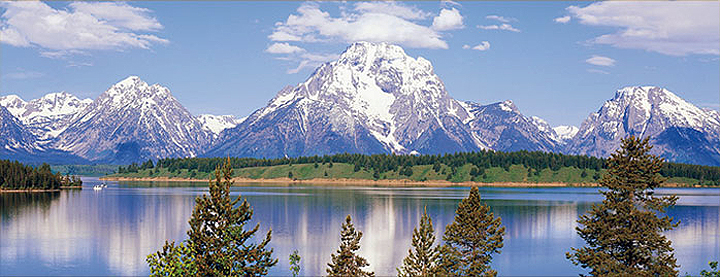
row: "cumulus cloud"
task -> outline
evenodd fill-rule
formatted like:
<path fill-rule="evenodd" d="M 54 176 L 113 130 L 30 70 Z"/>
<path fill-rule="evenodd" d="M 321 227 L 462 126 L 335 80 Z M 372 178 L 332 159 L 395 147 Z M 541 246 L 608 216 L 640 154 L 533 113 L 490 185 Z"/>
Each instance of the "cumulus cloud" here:
<path fill-rule="evenodd" d="M 717 13 L 720 8 L 720 3 L 716 1 L 698 2 L 671 1 L 667 2 L 638 2 L 608 1 L 591 4 L 585 7 L 569 6 L 567 11 L 582 24 L 590 26 L 613 27 L 617 29 L 614 33 L 605 34 L 590 40 L 591 43 L 611 45 L 618 48 L 639 49 L 668 55 L 683 56 L 691 54 L 703 54 L 720 55 L 720 18 Z"/>
<path fill-rule="evenodd" d="M 421 25 L 409 19 L 422 17 L 418 12 L 414 16 L 412 7 L 405 10 L 396 9 L 384 10 L 379 8 L 380 5 L 394 5 L 399 8 L 403 5 L 399 3 L 372 2 L 372 3 L 361 2 L 356 4 L 354 11 L 344 12 L 338 17 L 333 17 L 328 12 L 321 10 L 318 3 L 303 3 L 297 10 L 297 14 L 290 14 L 285 22 L 277 22 L 272 34 L 268 38 L 274 41 L 289 41 L 312 42 L 337 41 L 346 43 L 358 41 L 385 42 L 399 44 L 407 47 L 441 49 L 447 49 L 448 46 L 439 32 L 427 26 Z"/>
<path fill-rule="evenodd" d="M 275 54 L 285 54 L 296 53 L 305 52 L 305 49 L 302 48 L 297 46 L 291 45 L 288 43 L 274 43 L 265 50 L 265 52 Z"/>
<path fill-rule="evenodd" d="M 596 55 L 593 55 L 593 56 L 585 60 L 585 62 L 592 65 L 609 67 L 610 66 L 614 66 L 616 61 L 613 59 L 608 57 Z"/>
<path fill-rule="evenodd" d="M 433 19 L 432 30 L 442 31 L 460 29 L 464 27 L 463 22 L 463 18 L 457 9 L 454 8 L 450 9 L 442 9 L 439 15 Z"/>
<path fill-rule="evenodd" d="M 515 28 L 512 25 L 505 23 L 498 25 L 478 25 L 477 27 L 481 29 L 488 30 L 500 30 L 516 32 L 520 32 L 520 30 Z"/>
<path fill-rule="evenodd" d="M 68 5 L 69 9 L 55 9 L 39 1 L 0 2 L 0 6 L 5 10 L 0 19 L 0 39 L 2 43 L 18 47 L 38 47 L 44 57 L 55 57 L 75 53 L 80 53 L 86 50 L 120 50 L 130 48 L 148 49 L 154 44 L 166 44 L 168 40 L 152 35 L 140 32 L 156 31 L 164 28 L 156 19 L 150 16 L 151 10 L 131 6 L 127 4 L 118 2 L 75 2 Z"/>
<path fill-rule="evenodd" d="M 466 49 L 471 49 L 481 51 L 485 51 L 489 49 L 490 47 L 490 43 L 487 41 L 482 41 L 481 43 L 473 47 L 469 45 L 465 45 L 461 48 Z"/>
<path fill-rule="evenodd" d="M 418 20 L 430 18 L 432 14 L 419 9 L 415 7 L 402 5 L 397 2 L 387 1 L 381 2 L 360 2 L 355 5 L 355 10 L 359 12 L 368 13 L 382 13 L 392 15 L 401 18 L 409 20 Z"/>
<path fill-rule="evenodd" d="M 496 20 L 504 23 L 508 23 L 512 21 L 516 21 L 516 19 L 514 18 L 509 18 L 497 15 L 490 15 L 486 16 L 486 19 Z"/>
<path fill-rule="evenodd" d="M 413 48 L 448 49 L 448 44 L 443 38 L 444 33 L 453 30 L 463 28 L 463 17 L 457 9 L 449 6 L 458 5 L 449 2 L 443 4 L 444 8 L 435 16 L 431 13 L 400 2 L 359 2 L 351 4 L 345 3 L 339 5 L 339 14 L 332 14 L 320 7 L 322 3 L 312 2 L 307 2 L 302 4 L 282 22 L 276 22 L 268 38 L 273 44 L 266 48 L 265 52 L 279 55 L 276 59 L 298 62 L 297 67 L 288 70 L 289 74 L 296 73 L 305 68 L 317 66 L 322 63 L 336 59 L 337 55 L 314 53 L 304 50 L 309 48 L 305 44 L 318 43 L 350 43 L 359 41 L 380 42 L 390 43 Z M 432 25 L 428 26 L 429 19 L 433 19 Z"/>
<path fill-rule="evenodd" d="M 571 17 L 569 16 L 562 16 L 564 17 L 559 17 L 554 19 L 554 22 L 558 23 L 562 23 L 563 24 L 568 23 L 571 19 Z"/>

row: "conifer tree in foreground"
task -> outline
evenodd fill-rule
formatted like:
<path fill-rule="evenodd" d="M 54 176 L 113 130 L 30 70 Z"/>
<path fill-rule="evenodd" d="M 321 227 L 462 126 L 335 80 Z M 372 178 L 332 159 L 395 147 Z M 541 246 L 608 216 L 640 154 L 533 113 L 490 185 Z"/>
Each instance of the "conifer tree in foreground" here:
<path fill-rule="evenodd" d="M 430 276 L 434 272 L 438 257 L 437 250 L 433 245 L 435 241 L 434 230 L 431 218 L 428 216 L 426 208 L 421 218 L 419 229 L 416 227 L 413 232 L 412 243 L 413 249 L 408 250 L 408 256 L 404 258 L 402 266 L 397 269 L 398 273 L 398 276 L 408 277 L 423 276 Z"/>
<path fill-rule="evenodd" d="M 362 237 L 362 232 L 356 231 L 351 221 L 351 216 L 347 215 L 345 223 L 342 225 L 341 236 L 341 241 L 340 248 L 337 250 L 337 254 L 331 254 L 331 260 L 326 270 L 329 276 L 374 276 L 374 272 L 367 272 L 360 269 L 369 265 L 369 264 L 365 258 L 359 256 L 355 252 L 359 250 L 360 246 L 359 242 Z"/>
<path fill-rule="evenodd" d="M 488 206 L 482 203 L 478 188 L 473 186 L 468 197 L 462 200 L 459 204 L 454 221 L 447 226 L 443 238 L 445 244 L 439 247 L 439 263 L 434 274 L 444 276 L 496 276 L 497 272 L 489 267 L 493 253 L 501 253 L 499 249 L 503 247 L 503 236 L 505 232 L 505 227 L 501 226 L 501 217 L 495 217 Z"/>
<path fill-rule="evenodd" d="M 233 171 L 228 160 L 223 166 L 216 169 L 216 179 L 209 184 L 210 196 L 206 195 L 196 198 L 196 204 L 189 222 L 190 226 L 188 233 L 189 238 L 177 247 L 166 242 L 162 252 L 149 255 L 147 259 L 151 269 L 151 275 L 169 276 L 174 275 L 223 276 L 249 276 L 266 275 L 269 268 L 276 264 L 278 260 L 272 258 L 273 249 L 267 250 L 267 245 L 271 239 L 271 229 L 259 244 L 247 243 L 259 229 L 259 223 L 251 230 L 244 230 L 245 224 L 251 219 L 253 212 L 251 207 L 245 200 L 237 207 L 240 197 L 232 200 L 230 196 L 230 188 Z"/>
<path fill-rule="evenodd" d="M 575 264 L 590 269 L 590 275 L 617 276 L 674 276 L 678 274 L 676 261 L 671 243 L 662 233 L 672 229 L 678 225 L 667 215 L 661 216 L 667 208 L 674 205 L 678 198 L 674 196 L 654 197 L 654 189 L 665 180 L 658 174 L 663 164 L 663 159 L 648 153 L 652 147 L 648 142 L 649 138 L 643 139 L 632 137 L 622 140 L 622 147 L 608 159 L 608 170 L 599 183 L 608 190 L 600 192 L 606 197 L 601 204 L 594 205 L 588 213 L 581 216 L 577 223 L 581 225 L 575 229 L 588 245 L 579 249 L 575 248 L 565 256 Z"/>

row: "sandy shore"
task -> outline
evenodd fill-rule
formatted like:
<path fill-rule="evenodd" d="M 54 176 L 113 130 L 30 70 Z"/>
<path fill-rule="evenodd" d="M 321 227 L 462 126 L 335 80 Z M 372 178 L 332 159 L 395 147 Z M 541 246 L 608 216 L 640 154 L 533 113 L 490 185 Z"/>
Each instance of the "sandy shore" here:
<path fill-rule="evenodd" d="M 232 179 L 236 185 L 242 183 L 265 184 L 285 184 L 289 185 L 298 184 L 329 185 L 377 186 L 396 187 L 409 187 L 413 186 L 430 187 L 476 186 L 497 187 L 553 187 L 582 186 L 591 187 L 599 185 L 594 183 L 582 184 L 550 183 L 503 182 L 496 183 L 468 182 L 455 183 L 443 180 L 431 180 L 425 181 L 401 180 L 388 179 L 378 180 L 354 179 L 338 178 L 319 178 L 304 180 L 293 180 L 288 178 L 258 179 L 236 177 Z M 141 181 L 164 182 L 208 182 L 208 180 L 200 179 L 173 178 L 165 177 L 140 178 L 122 177 L 101 177 L 100 180 L 117 181 Z"/>

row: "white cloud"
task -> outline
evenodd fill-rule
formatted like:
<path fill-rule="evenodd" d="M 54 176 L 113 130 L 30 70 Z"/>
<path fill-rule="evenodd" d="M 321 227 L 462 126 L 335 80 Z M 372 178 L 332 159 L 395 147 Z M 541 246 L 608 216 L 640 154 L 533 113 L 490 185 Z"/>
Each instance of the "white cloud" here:
<path fill-rule="evenodd" d="M 461 4 L 455 1 L 449 0 L 441 0 L 441 5 L 444 7 L 451 7 L 456 6 L 460 7 L 461 5 Z"/>
<path fill-rule="evenodd" d="M 134 7 L 124 3 L 108 2 L 76 2 L 69 4 L 69 9 L 55 9 L 40 1 L 20 1 L 16 2 L 1 2 L 0 7 L 5 9 L 0 19 L 0 38 L 3 43 L 18 47 L 38 47 L 44 56 L 56 57 L 64 54 L 80 52 L 87 50 L 120 50 L 130 48 L 137 48 L 148 49 L 151 45 L 168 43 L 168 40 L 152 35 L 137 33 L 141 31 L 156 31 L 162 29 L 162 25 L 154 18 L 149 15 L 150 10 Z"/>
<path fill-rule="evenodd" d="M 297 46 L 291 45 L 288 43 L 274 43 L 265 50 L 265 52 L 275 54 L 285 54 L 296 53 L 305 52 L 305 49 L 302 48 Z"/>
<path fill-rule="evenodd" d="M 562 16 L 564 17 L 559 17 L 554 19 L 554 22 L 558 23 L 562 23 L 563 24 L 567 23 L 571 20 L 571 16 Z"/>
<path fill-rule="evenodd" d="M 23 69 L 18 69 L 18 71 L 13 72 L 1 75 L 3 79 L 12 79 L 16 80 L 31 79 L 42 77 L 44 76 L 44 74 L 39 72 L 33 71 L 27 71 Z"/>
<path fill-rule="evenodd" d="M 611 74 L 608 72 L 603 70 L 595 69 L 587 69 L 588 72 L 593 73 L 601 74 L 606 75 Z"/>
<path fill-rule="evenodd" d="M 512 25 L 504 23 L 500 25 L 478 25 L 477 27 L 481 29 L 488 30 L 502 30 L 516 32 L 520 32 L 520 30 L 515 28 Z"/>
<path fill-rule="evenodd" d="M 77 13 L 85 13 L 116 27 L 125 28 L 129 30 L 144 31 L 158 31 L 164 27 L 154 18 L 147 15 L 152 11 L 144 8 L 133 7 L 125 3 L 119 2 L 73 2 L 68 5 Z"/>
<path fill-rule="evenodd" d="M 473 47 L 472 47 L 469 45 L 463 45 L 462 49 L 471 49 L 481 51 L 485 51 L 489 49 L 490 47 L 490 43 L 487 41 L 482 41 L 481 43 Z"/>
<path fill-rule="evenodd" d="M 401 12 L 394 10 L 389 11 L 378 9 L 378 5 L 389 5 L 387 4 L 362 2 L 357 4 L 355 12 L 344 13 L 339 17 L 332 17 L 328 12 L 321 10 L 318 3 L 304 3 L 297 10 L 297 14 L 290 14 L 286 21 L 277 23 L 273 32 L 268 38 L 274 41 L 289 41 L 314 42 L 339 41 L 345 43 L 360 41 L 385 42 L 398 44 L 409 47 L 422 48 L 447 49 L 448 45 L 437 31 L 409 20 L 408 17 L 412 17 L 409 12 L 414 9 L 409 8 Z M 403 7 L 401 3 L 393 3 L 392 5 Z"/>
<path fill-rule="evenodd" d="M 355 10 L 364 13 L 382 13 L 395 16 L 401 18 L 409 20 L 417 20 L 426 19 L 432 16 L 432 14 L 419 9 L 415 7 L 407 6 L 401 4 L 397 2 L 387 1 L 388 2 L 382 1 L 384 2 L 360 2 L 355 5 Z"/>
<path fill-rule="evenodd" d="M 585 7 L 571 6 L 567 8 L 568 12 L 582 24 L 592 26 L 614 27 L 618 29 L 616 32 L 602 35 L 592 39 L 591 43 L 611 45 L 618 48 L 639 49 L 668 55 L 683 56 L 691 54 L 703 54 L 720 55 L 720 18 L 717 12 L 720 7 L 720 3 L 716 1 L 700 2 L 671 1 L 667 2 L 638 2 L 609 1 L 590 4 Z"/>
<path fill-rule="evenodd" d="M 289 74 L 294 74 L 305 68 L 313 68 L 318 66 L 323 63 L 338 59 L 338 54 L 322 54 L 304 53 L 298 57 L 300 61 L 299 65 L 296 68 L 290 69 L 286 72 Z"/>
<path fill-rule="evenodd" d="M 496 20 L 504 23 L 508 23 L 512 21 L 518 21 L 514 18 L 507 18 L 502 16 L 496 15 L 490 15 L 486 16 L 486 19 Z"/>
<path fill-rule="evenodd" d="M 614 66 L 616 61 L 614 59 L 607 57 L 603 56 L 593 55 L 593 56 L 585 60 L 586 63 L 598 66 L 606 66 L 606 67 L 610 66 Z"/>
<path fill-rule="evenodd" d="M 442 31 L 461 29 L 464 27 L 463 22 L 463 18 L 457 9 L 453 8 L 451 9 L 442 9 L 439 15 L 433 19 L 433 23 L 431 27 L 433 30 Z"/>

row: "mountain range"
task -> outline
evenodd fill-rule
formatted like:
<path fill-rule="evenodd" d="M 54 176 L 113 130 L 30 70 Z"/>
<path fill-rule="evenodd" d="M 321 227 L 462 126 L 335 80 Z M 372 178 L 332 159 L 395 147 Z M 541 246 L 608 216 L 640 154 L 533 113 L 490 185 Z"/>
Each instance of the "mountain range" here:
<path fill-rule="evenodd" d="M 580 127 L 568 126 L 552 127 L 540 117 L 524 115 L 512 101 L 485 104 L 456 100 L 450 96 L 428 59 L 409 57 L 401 47 L 384 43 L 357 42 L 351 45 L 334 61 L 321 65 L 302 83 L 284 88 L 264 106 L 243 119 L 205 114 L 193 116 L 172 95 L 169 89 L 158 84 L 149 85 L 136 76 L 129 77 L 112 86 L 95 100 L 80 99 L 68 93 L 54 93 L 26 102 L 14 95 L 0 97 L 0 157 L 32 157 L 34 153 L 48 153 L 92 162 L 121 164 L 159 158 L 205 156 L 276 157 L 318 155 L 348 152 L 355 153 L 435 154 L 485 150 L 508 151 L 528 150 L 607 157 L 619 147 L 621 139 L 629 135 L 651 137 L 655 153 L 671 161 L 708 165 L 720 165 L 720 112 L 697 108 L 664 88 L 649 86 L 633 86 L 622 88 L 596 112 L 590 114 Z"/>

